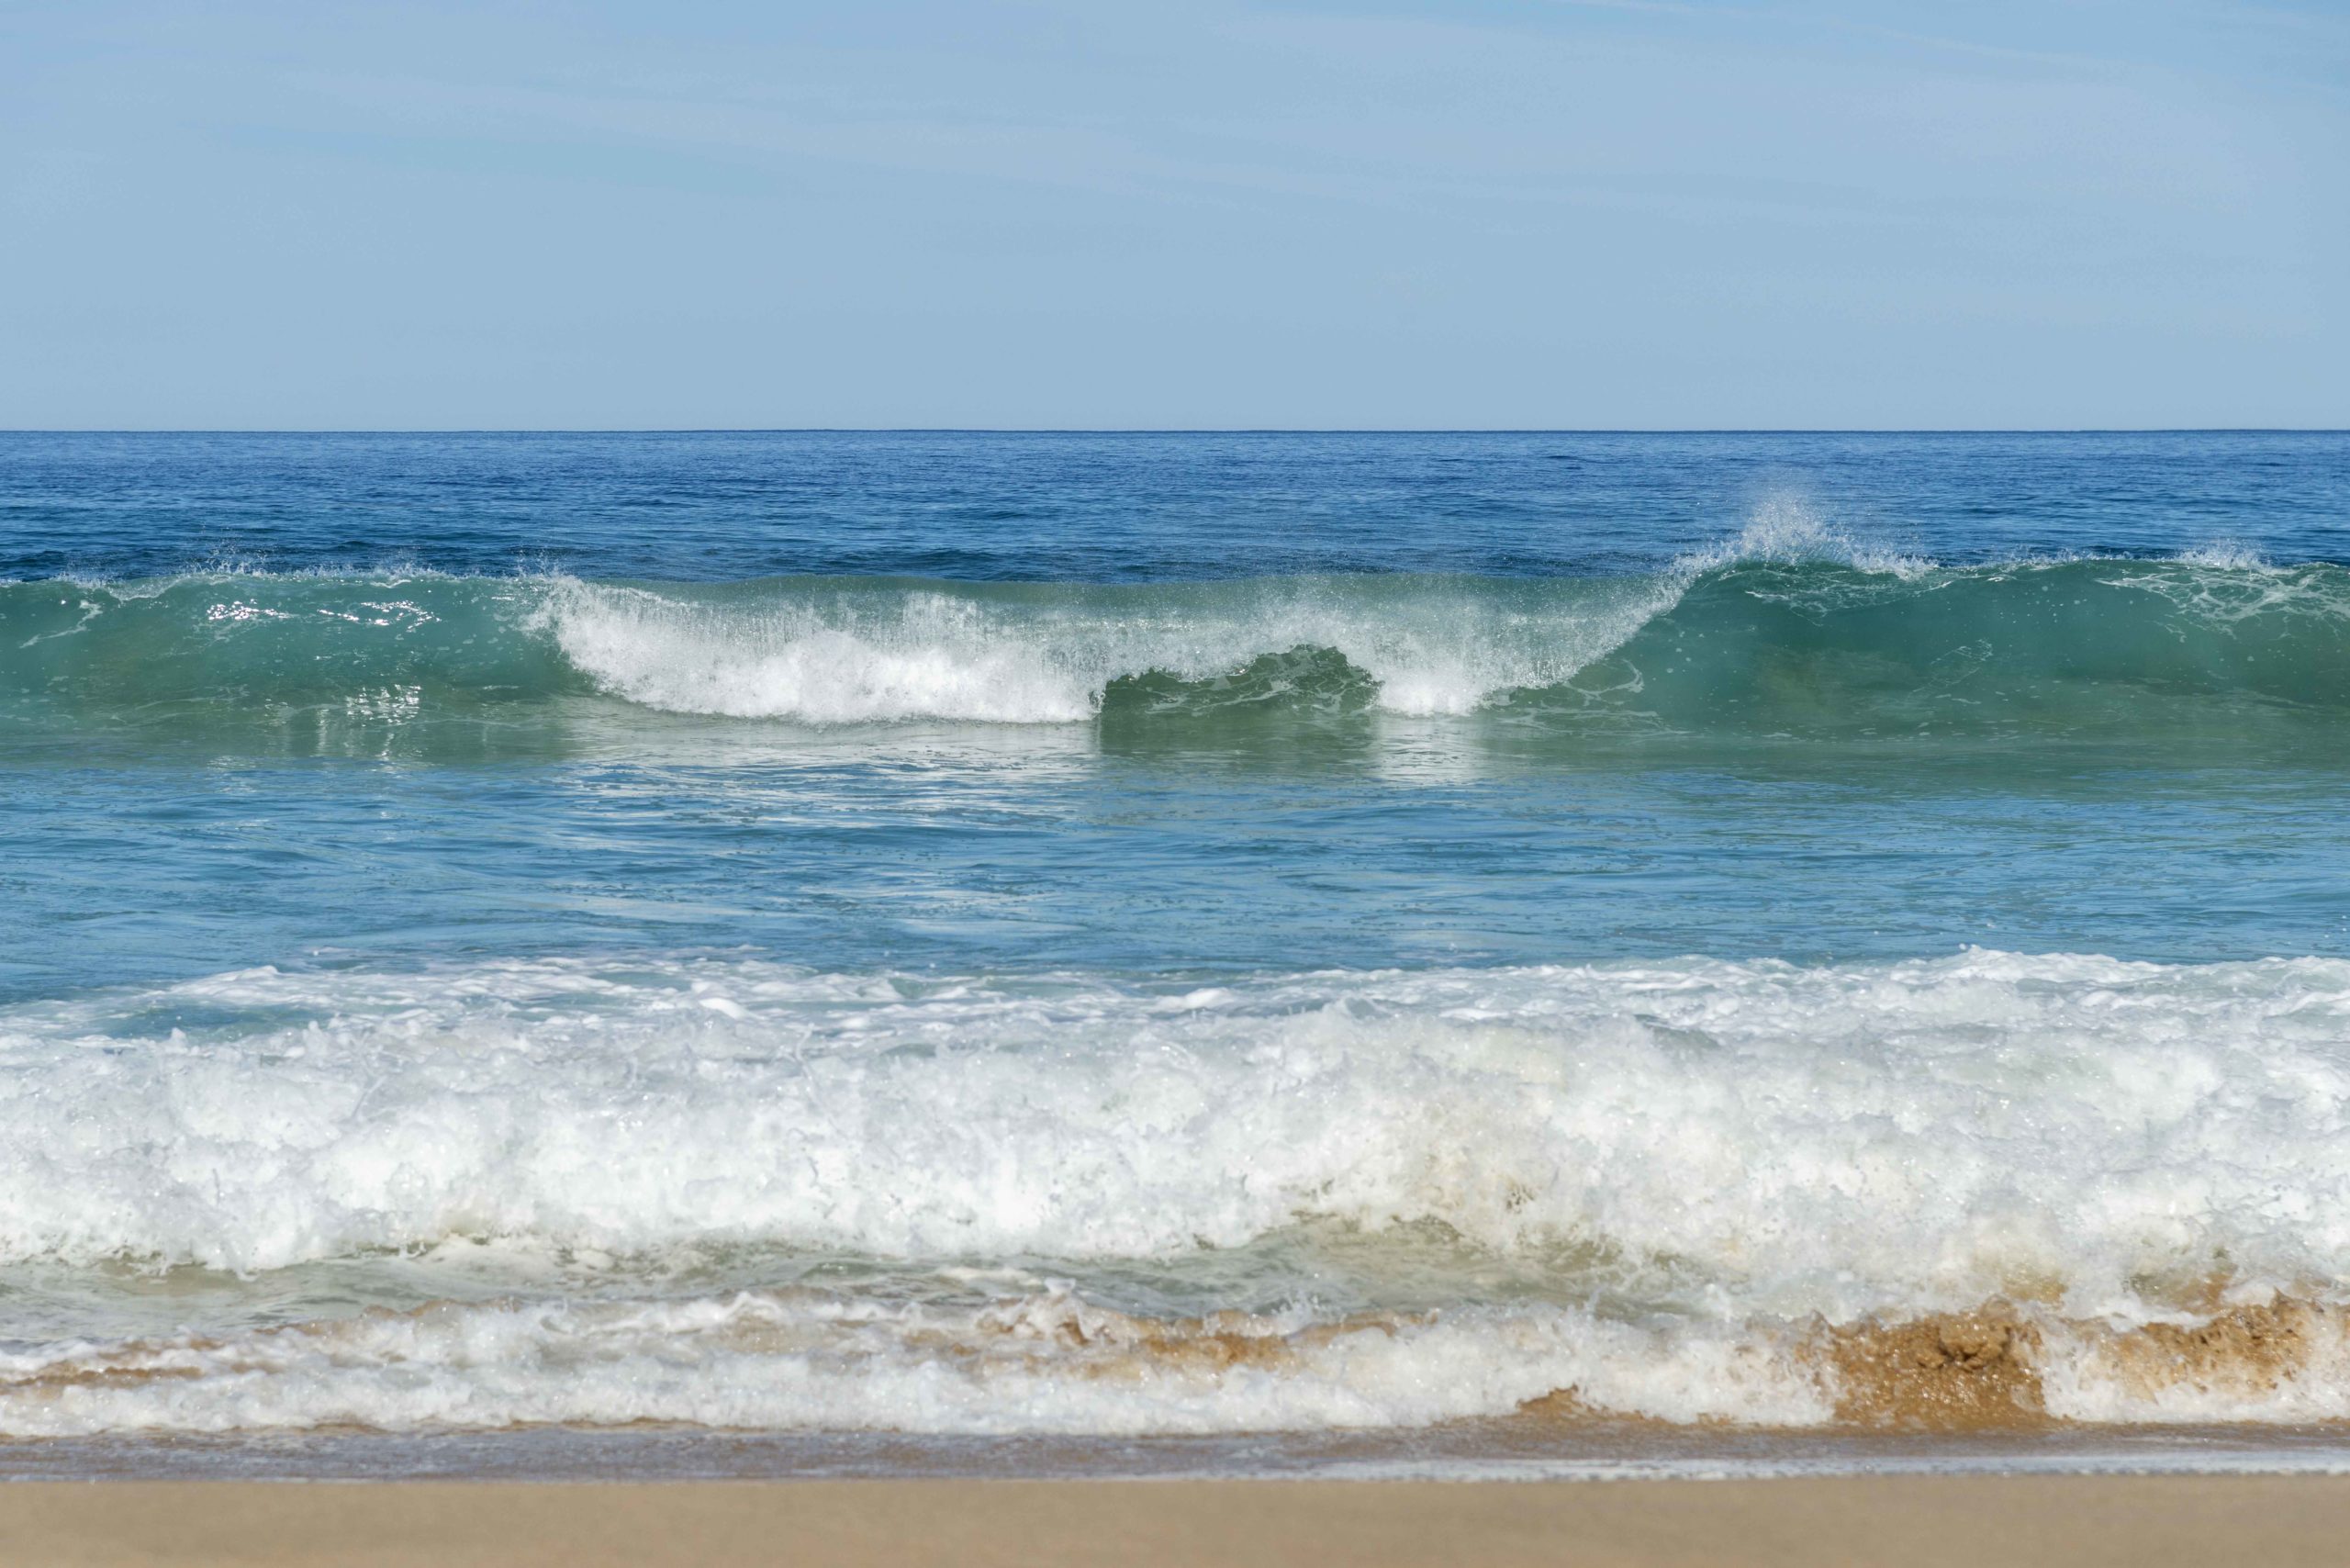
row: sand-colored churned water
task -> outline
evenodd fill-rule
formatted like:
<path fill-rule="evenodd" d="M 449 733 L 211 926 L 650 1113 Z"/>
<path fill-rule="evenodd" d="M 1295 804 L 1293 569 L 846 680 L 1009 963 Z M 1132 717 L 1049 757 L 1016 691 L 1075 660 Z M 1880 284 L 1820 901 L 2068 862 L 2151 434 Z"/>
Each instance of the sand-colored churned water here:
<path fill-rule="evenodd" d="M 2071 1381 L 2091 1376 L 2143 1406 L 2157 1409 L 2166 1398 L 2271 1402 L 2305 1379 L 2330 1380 L 2344 1337 L 2343 1309 L 2281 1295 L 2269 1302 L 2230 1306 L 2178 1324 L 2158 1322 L 2118 1329 L 2098 1322 L 2043 1318 L 1995 1301 L 1974 1312 L 1930 1316 L 1890 1324 L 1870 1322 L 1819 1331 L 1813 1342 L 1835 1374 L 1837 1421 L 1847 1425 L 1957 1429 L 2026 1427 L 2052 1420 L 2048 1386 L 2053 1374 Z M 2052 1363 L 2050 1339 L 2066 1340 L 2065 1365 Z"/>
<path fill-rule="evenodd" d="M 1087 1563 L 1253 1565 L 1276 1563 L 1677 1565 L 2054 1564 L 2143 1568 L 2254 1562 L 2266 1568 L 2340 1562 L 2350 1530 L 2350 1477 L 2040 1477 L 1975 1475 L 1530 1484 L 1217 1482 L 898 1482 L 602 1484 L 30 1484 L 0 1488 L 0 1561 L 77 1568 L 153 1563 L 295 1565 L 688 1564 L 708 1568 L 741 1563 L 948 1565 Z"/>
<path fill-rule="evenodd" d="M 2218 1306 L 2221 1284 L 2209 1283 L 2201 1309 L 2130 1327 L 1995 1298 L 1970 1310 L 1889 1319 L 1762 1321 L 1722 1339 L 1731 1371 L 1782 1390 L 1785 1414 L 1762 1405 L 1733 1415 L 1705 1408 L 1660 1415 L 1625 1399 L 1617 1384 L 1636 1354 L 1699 1377 L 1716 1362 L 1675 1368 L 1673 1345 L 1631 1341 L 1614 1360 L 1563 1361 L 1546 1372 L 1530 1353 L 1519 1357 L 1517 1398 L 1491 1413 L 1431 1406 L 1432 1419 L 1331 1421 L 1328 1431 L 1379 1435 L 1404 1452 L 1433 1433 L 1492 1432 L 1504 1447 L 1593 1446 L 1593 1432 L 1675 1427 L 1703 1445 L 1708 1433 L 1817 1434 L 1859 1440 L 1887 1433 L 2031 1436 L 2098 1431 L 2153 1434 L 2168 1428 L 2230 1427 L 2252 1439 L 2289 1430 L 2350 1440 L 2341 1405 L 2350 1357 L 2350 1309 L 2292 1295 Z M 1144 1316 L 1055 1299 L 1020 1302 L 957 1322 L 895 1323 L 881 1347 L 972 1383 L 974 1394 L 1045 1391 L 1100 1402 L 1259 1397 L 1290 1387 L 1343 1391 L 1376 1373 L 1423 1400 L 1448 1363 L 1406 1359 L 1411 1349 L 1451 1327 L 1446 1313 L 1362 1312 L 1318 1323 L 1226 1310 L 1198 1316 Z M 398 1351 L 415 1337 L 481 1316 L 454 1304 L 400 1311 L 375 1307 L 353 1321 L 292 1325 L 241 1346 L 186 1335 L 17 1358 L 0 1383 L 0 1413 L 25 1435 L 0 1447 L 0 1475 L 23 1473 L 44 1440 L 114 1445 L 129 1475 L 169 1474 L 137 1457 L 179 1439 L 269 1434 L 283 1442 L 322 1432 L 393 1434 L 399 1428 L 332 1407 L 301 1422 L 161 1423 L 113 1432 L 87 1414 L 202 1394 L 207 1379 L 246 1399 L 313 1372 L 300 1358 L 325 1359 L 330 1374 L 362 1358 L 413 1386 L 432 1359 Z M 1240 1441 L 1309 1439 L 1317 1424 L 1269 1419 L 1257 1426 L 1210 1421 L 1088 1430 L 1039 1422 L 1034 1430 L 844 1422 L 770 1426 L 815 1444 L 853 1433 L 978 1442 L 1018 1435 L 1058 1441 L 1078 1454 L 1102 1443 L 1217 1434 Z M 747 1380 L 822 1348 L 804 1321 L 744 1309 L 722 1323 L 722 1349 Z M 667 1418 L 571 1422 L 541 1418 L 414 1425 L 428 1442 L 436 1431 L 621 1430 L 649 1426 L 749 1435 L 762 1424 Z M 1475 1343 L 1481 1368 L 1507 1360 L 1526 1334 L 1505 1317 Z"/>

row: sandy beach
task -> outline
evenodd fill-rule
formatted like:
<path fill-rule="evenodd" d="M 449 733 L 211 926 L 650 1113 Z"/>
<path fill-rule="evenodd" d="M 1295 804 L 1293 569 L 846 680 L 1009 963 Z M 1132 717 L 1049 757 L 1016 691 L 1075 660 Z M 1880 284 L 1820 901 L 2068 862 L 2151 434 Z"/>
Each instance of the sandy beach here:
<path fill-rule="evenodd" d="M 1674 1564 L 2187 1564 L 2256 1561 L 2266 1567 L 2340 1562 L 2350 1520 L 2350 1477 L 2199 1476 L 2129 1477 L 1975 1475 L 1546 1484 L 1158 1482 L 811 1482 L 614 1484 L 129 1483 L 14 1484 L 0 1490 L 0 1561 L 60 1564 L 467 1564 L 1002 1563 L 1270 1564 L 1280 1562 Z"/>

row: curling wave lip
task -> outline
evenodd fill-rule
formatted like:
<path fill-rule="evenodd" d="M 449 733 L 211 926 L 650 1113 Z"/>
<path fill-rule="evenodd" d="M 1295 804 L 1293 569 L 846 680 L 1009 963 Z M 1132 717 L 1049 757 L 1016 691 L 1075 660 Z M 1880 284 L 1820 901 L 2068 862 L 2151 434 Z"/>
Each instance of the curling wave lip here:
<path fill-rule="evenodd" d="M 2160 561 L 2065 559 L 1955 568 L 1862 555 L 1824 537 L 1757 537 L 1654 577 L 1542 578 L 1355 577 L 1109 587 L 803 578 L 716 586 L 598 584 L 565 578 L 199 577 L 129 588 L 39 583 L 0 587 L 0 703 L 19 724 L 84 726 L 312 724 L 382 729 L 492 716 L 525 723 L 534 706 L 600 694 L 653 711 L 832 726 L 933 722 L 1125 727 L 1323 723 L 1367 715 L 1461 716 L 1603 734 L 2169 734 L 2312 714 L 2330 726 L 2350 704 L 2350 568 L 2277 567 L 2227 554 Z"/>

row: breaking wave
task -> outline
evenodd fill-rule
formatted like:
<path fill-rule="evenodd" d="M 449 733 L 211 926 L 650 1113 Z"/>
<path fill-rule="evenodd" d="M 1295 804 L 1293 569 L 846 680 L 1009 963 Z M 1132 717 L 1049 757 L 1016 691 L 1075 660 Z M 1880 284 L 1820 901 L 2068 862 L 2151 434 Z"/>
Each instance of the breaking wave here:
<path fill-rule="evenodd" d="M 1297 975 L 1192 989 L 1068 974 L 1022 981 L 813 973 L 743 958 L 509 961 L 414 972 L 255 972 L 0 1010 L 0 1243 L 17 1336 L 0 1348 L 0 1431 L 674 1420 L 722 1426 L 1101 1433 L 1379 1426 L 1574 1411 L 1786 1425 L 2350 1419 L 2350 962 L 2310 958 L 2187 967 L 1975 951 L 1943 960 L 1808 968 L 1758 961 Z M 196 1329 L 212 1298 L 242 1305 Z"/>
<path fill-rule="evenodd" d="M 2170 560 L 2066 559 L 1952 567 L 1858 551 L 1821 530 L 1782 521 L 1657 576 L 1568 578 L 1341 577 L 1146 585 L 958 583 L 889 578 L 783 578 L 719 585 L 596 583 L 565 578 L 207 575 L 116 586 L 54 580 L 0 585 L 0 713 L 18 724 L 236 727 L 301 721 L 393 727 L 491 715 L 520 722 L 548 703 L 597 699 L 643 711 L 830 727 L 920 722 L 1149 727 L 1456 716 L 1593 734 L 1906 734 L 1948 731 L 2162 733 L 2255 714 L 2338 718 L 2350 705 L 2350 570 L 2326 564 L 2280 567 L 2216 548 Z"/>

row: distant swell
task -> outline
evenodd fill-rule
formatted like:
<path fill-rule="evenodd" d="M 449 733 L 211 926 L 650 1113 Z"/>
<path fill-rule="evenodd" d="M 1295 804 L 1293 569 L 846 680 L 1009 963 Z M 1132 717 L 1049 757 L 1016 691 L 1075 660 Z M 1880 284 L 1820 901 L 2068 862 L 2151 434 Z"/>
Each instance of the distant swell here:
<path fill-rule="evenodd" d="M 127 586 L 33 581 L 0 586 L 0 718 L 23 732 L 165 726 L 227 738 L 270 727 L 321 734 L 492 721 L 524 723 L 549 704 L 616 700 L 645 712 L 816 726 L 932 722 L 1100 725 L 1121 734 L 1437 718 L 1597 736 L 2152 733 L 2314 715 L 2333 725 L 2350 706 L 2350 570 L 2327 565 L 2277 567 L 2220 554 L 2160 561 L 2089 559 L 1958 567 L 1863 557 L 1819 540 L 1751 540 L 1657 576 L 1571 578 L 1351 577 L 1132 586 L 793 577 L 723 585 L 593 583 L 564 578 L 202 576 Z"/>

